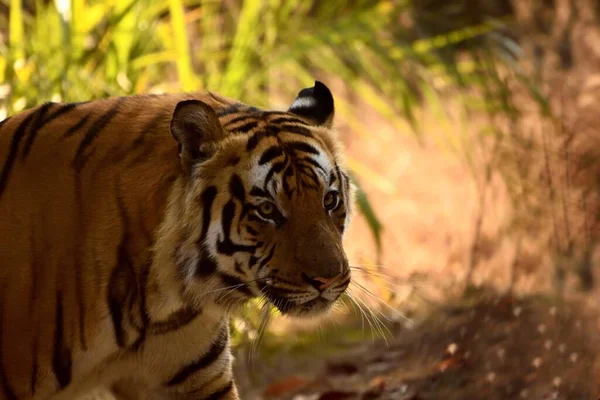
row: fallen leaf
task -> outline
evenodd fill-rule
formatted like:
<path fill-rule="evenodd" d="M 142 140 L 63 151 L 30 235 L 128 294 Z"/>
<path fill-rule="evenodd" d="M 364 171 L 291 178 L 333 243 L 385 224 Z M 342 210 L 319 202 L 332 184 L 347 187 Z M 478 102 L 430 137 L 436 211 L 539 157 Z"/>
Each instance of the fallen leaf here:
<path fill-rule="evenodd" d="M 307 379 L 299 376 L 291 376 L 271 384 L 264 390 L 263 395 L 265 398 L 276 397 L 280 397 L 284 395 L 289 394 L 307 385 L 311 381 Z"/>
<path fill-rule="evenodd" d="M 451 368 L 456 368 L 462 366 L 464 362 L 464 358 L 462 354 L 460 353 L 450 357 L 449 357 L 445 359 L 438 363 L 435 367 L 436 371 L 443 372 Z"/>

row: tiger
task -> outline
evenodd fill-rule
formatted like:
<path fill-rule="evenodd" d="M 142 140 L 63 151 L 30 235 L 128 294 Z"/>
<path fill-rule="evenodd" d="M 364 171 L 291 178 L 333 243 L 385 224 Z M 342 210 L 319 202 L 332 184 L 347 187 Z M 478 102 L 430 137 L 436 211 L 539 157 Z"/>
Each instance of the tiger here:
<path fill-rule="evenodd" d="M 100 389 L 120 399 L 173 399 L 238 400 L 239 394 L 232 372 L 233 358 L 230 341 L 230 318 L 252 299 L 261 299 L 284 315 L 300 318 L 324 315 L 348 288 L 352 277 L 342 238 L 351 218 L 355 188 L 345 165 L 341 141 L 333 124 L 335 110 L 332 92 L 323 82 L 315 81 L 314 86 L 301 89 L 286 111 L 257 108 L 211 91 L 129 95 L 72 103 L 49 102 L 18 113 L 0 122 L 0 399 L 82 399 Z"/>

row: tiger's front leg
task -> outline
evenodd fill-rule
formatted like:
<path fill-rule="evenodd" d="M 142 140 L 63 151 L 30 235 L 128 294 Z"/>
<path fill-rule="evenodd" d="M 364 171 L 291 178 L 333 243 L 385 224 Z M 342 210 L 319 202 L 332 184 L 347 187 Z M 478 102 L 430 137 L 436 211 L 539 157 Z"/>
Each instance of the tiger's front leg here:
<path fill-rule="evenodd" d="M 214 391 L 212 388 L 206 392 L 203 388 L 199 388 L 199 392 L 191 391 L 183 395 L 174 396 L 173 399 L 198 400 L 240 400 L 238 392 L 234 382 L 230 380 L 230 382 L 223 386 L 214 385 Z"/>
<path fill-rule="evenodd" d="M 127 379 L 119 382 L 112 387 L 111 393 L 114 398 L 118 400 L 174 400 L 178 399 L 187 400 L 239 400 L 239 396 L 234 382 L 231 377 L 228 379 L 215 376 L 214 381 L 207 381 L 204 377 L 196 380 L 191 379 L 186 383 L 185 387 L 177 388 L 170 387 L 150 388 Z"/>
<path fill-rule="evenodd" d="M 175 399 L 188 400 L 239 400 L 239 395 L 230 370 L 207 380 L 207 376 L 200 376 L 196 379 L 190 378 L 184 387 L 172 388 L 166 388 L 164 399 L 175 400 Z"/>

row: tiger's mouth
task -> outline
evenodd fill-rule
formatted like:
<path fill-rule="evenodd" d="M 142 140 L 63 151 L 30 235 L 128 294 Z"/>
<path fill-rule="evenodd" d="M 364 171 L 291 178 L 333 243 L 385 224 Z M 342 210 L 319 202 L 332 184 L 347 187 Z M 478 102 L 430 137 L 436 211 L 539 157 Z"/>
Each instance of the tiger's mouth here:
<path fill-rule="evenodd" d="M 348 284 L 345 284 L 333 291 L 326 291 L 322 292 L 302 290 L 300 289 L 295 290 L 285 289 L 269 285 L 262 285 L 261 290 L 265 296 L 283 315 L 300 317 L 305 316 L 317 316 L 326 313 L 344 292 L 346 291 Z"/>

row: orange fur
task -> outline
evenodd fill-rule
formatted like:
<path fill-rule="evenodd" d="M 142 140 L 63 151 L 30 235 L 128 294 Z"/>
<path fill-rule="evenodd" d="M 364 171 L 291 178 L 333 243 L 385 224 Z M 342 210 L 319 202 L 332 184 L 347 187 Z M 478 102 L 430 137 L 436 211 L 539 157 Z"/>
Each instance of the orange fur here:
<path fill-rule="evenodd" d="M 248 186 L 256 154 L 245 150 L 252 134 L 269 127 L 274 118 L 290 118 L 289 129 L 310 129 L 311 140 L 303 139 L 319 147 L 323 157 L 342 166 L 337 142 L 329 128 L 290 113 L 261 116 L 255 127 L 242 134 L 223 128 L 224 137 L 206 145 L 211 157 L 195 164 L 188 178 L 181 167 L 188 156 L 171 134 L 174 111 L 182 100 L 198 99 L 218 113 L 237 102 L 209 93 L 135 96 L 94 101 L 73 106 L 49 104 L 16 115 L 0 124 L 0 279 L 0 399 L 21 399 L 72 398 L 96 387 L 114 387 L 116 393 L 127 393 L 121 379 L 136 379 L 150 394 L 165 398 L 178 392 L 178 398 L 204 398 L 223 389 L 223 399 L 237 399 L 235 386 L 226 389 L 231 377 L 231 359 L 226 342 L 218 341 L 232 304 L 239 304 L 244 298 L 222 304 L 224 282 L 252 274 L 236 254 L 210 254 L 218 269 L 196 280 L 189 268 L 201 268 L 203 262 L 201 240 L 220 241 L 220 216 L 232 201 L 231 186 L 235 174 Z M 289 220 L 282 229 L 262 222 L 238 222 L 238 229 L 258 230 L 259 239 L 276 247 L 264 273 L 272 274 L 257 279 L 277 279 L 303 288 L 305 284 L 298 272 L 315 277 L 346 262 L 340 235 L 349 212 L 351 193 L 340 187 L 347 212 L 327 219 L 319 193 L 310 190 L 292 197 L 280 195 L 274 201 L 289 212 Z M 216 188 L 208 238 L 202 238 L 203 198 L 209 186 Z M 219 123 L 224 127 L 233 120 L 248 115 L 252 119 L 257 110 L 241 105 L 241 109 L 219 117 Z M 266 137 L 257 149 L 277 144 L 278 140 Z M 201 355 L 212 362 L 201 369 L 197 360 Z M 250 234 L 237 232 L 236 240 L 251 240 Z"/>

